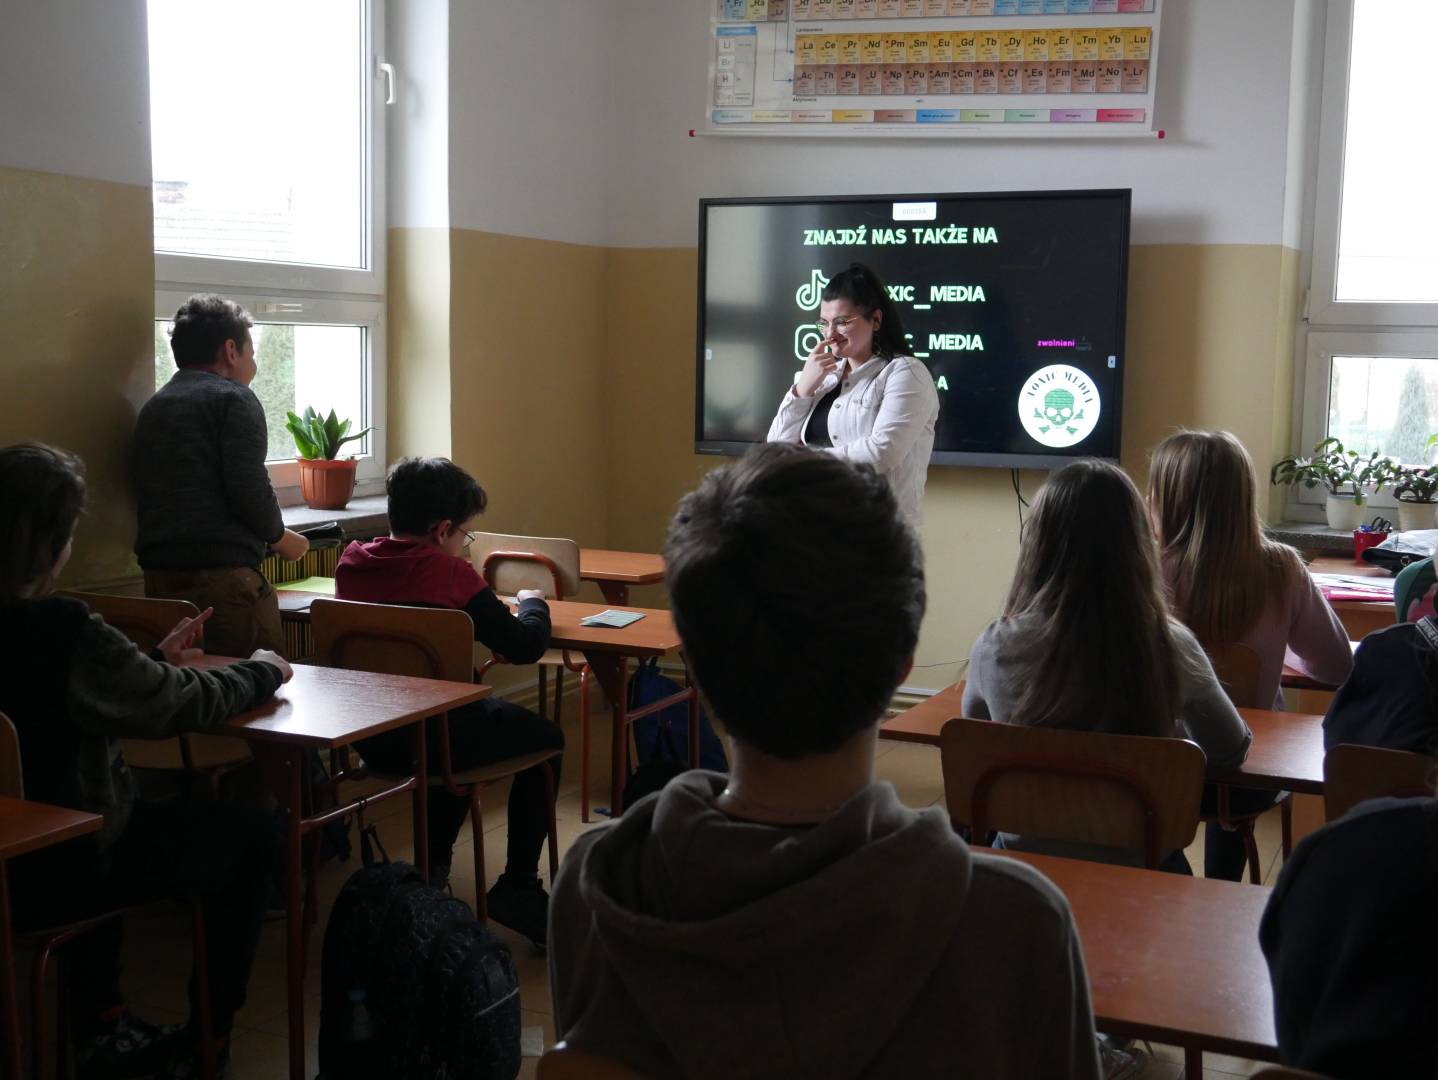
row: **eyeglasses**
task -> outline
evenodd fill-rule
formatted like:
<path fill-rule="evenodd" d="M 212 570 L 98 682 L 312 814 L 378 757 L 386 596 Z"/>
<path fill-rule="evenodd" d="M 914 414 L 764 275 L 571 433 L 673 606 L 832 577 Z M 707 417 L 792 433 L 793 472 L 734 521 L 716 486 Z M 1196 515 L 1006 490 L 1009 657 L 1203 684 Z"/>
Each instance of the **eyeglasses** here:
<path fill-rule="evenodd" d="M 458 530 L 466 538 L 461 546 L 466 549 L 472 545 L 477 538 L 478 535 L 463 529 Z"/>
<path fill-rule="evenodd" d="M 816 323 L 818 328 L 822 333 L 831 330 L 842 332 L 847 331 L 849 327 L 867 317 L 859 314 L 837 318 L 831 322 L 821 319 Z"/>

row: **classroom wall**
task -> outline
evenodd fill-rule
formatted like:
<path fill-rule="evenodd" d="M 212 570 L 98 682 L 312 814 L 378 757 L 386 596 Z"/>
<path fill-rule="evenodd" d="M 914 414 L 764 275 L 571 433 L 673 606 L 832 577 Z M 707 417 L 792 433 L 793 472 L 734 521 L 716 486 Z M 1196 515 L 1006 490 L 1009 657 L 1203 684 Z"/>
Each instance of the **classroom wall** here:
<path fill-rule="evenodd" d="M 688 137 L 704 109 L 708 0 L 606 0 L 578 9 L 555 0 L 520 6 L 486 0 L 450 10 L 450 387 L 453 455 L 491 486 L 490 525 L 498 530 L 576 535 L 586 544 L 654 550 L 677 499 L 717 462 L 692 453 L 697 202 L 702 196 L 869 193 L 1094 186 L 1134 189 L 1124 463 L 1143 483 L 1149 447 L 1177 425 L 1226 426 L 1239 433 L 1261 465 L 1288 450 L 1298 272 L 1294 233 L 1303 167 L 1288 134 L 1310 76 L 1292 62 L 1313 40 L 1308 0 L 1248 4 L 1238 0 L 1167 0 L 1162 31 L 1158 122 L 1169 138 L 1100 142 Z M 1017 549 L 1018 508 L 1007 473 L 937 467 L 930 472 L 923 534 L 932 600 L 911 685 L 932 688 L 951 682 L 973 639 L 1002 603 Z M 638 590 L 636 602 L 662 603 L 662 589 Z M 1043 476 L 1025 473 L 1021 486 L 1031 496 Z M 623 49 L 637 62 L 612 62 Z"/>
<path fill-rule="evenodd" d="M 611 279 L 616 289 L 608 378 L 612 476 L 644 476 L 644 483 L 611 486 L 609 541 L 615 547 L 653 547 L 676 500 L 711 463 L 688 452 L 692 435 L 697 200 L 703 196 L 870 193 L 1129 186 L 1134 192 L 1122 464 L 1143 484 L 1149 447 L 1177 426 L 1224 426 L 1237 432 L 1262 466 L 1288 450 L 1298 258 L 1285 229 L 1290 173 L 1288 150 L 1290 59 L 1295 33 L 1294 0 L 1253 5 L 1234 0 L 1167 0 L 1160 44 L 1158 123 L 1168 138 L 1105 142 L 687 137 L 701 116 L 706 49 L 703 0 L 631 0 L 620 13 L 622 38 L 642 41 L 646 62 L 619 73 L 615 109 L 630 119 L 619 132 L 612 202 Z M 930 470 L 922 531 L 931 598 L 911 686 L 933 689 L 952 681 L 974 638 L 1001 607 L 1017 554 L 1018 506 L 1006 472 L 936 467 Z M 1032 496 L 1043 476 L 1025 473 L 1021 488 Z"/>
<path fill-rule="evenodd" d="M 0 44 L 0 343 L 0 444 L 39 438 L 79 453 L 87 464 L 90 496 L 64 583 L 115 584 L 138 573 L 131 550 L 136 525 L 126 462 L 135 413 L 151 389 L 153 285 L 145 0 L 6 0 Z"/>

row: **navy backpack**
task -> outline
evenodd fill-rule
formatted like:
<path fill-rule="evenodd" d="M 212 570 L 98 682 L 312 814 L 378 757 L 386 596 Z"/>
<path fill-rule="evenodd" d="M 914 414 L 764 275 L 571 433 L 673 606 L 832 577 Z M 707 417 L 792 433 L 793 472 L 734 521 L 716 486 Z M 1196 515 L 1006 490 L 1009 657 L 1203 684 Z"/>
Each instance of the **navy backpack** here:
<path fill-rule="evenodd" d="M 634 721 L 633 725 L 637 759 L 636 768 L 625 783 L 622 805 L 626 808 L 645 795 L 661 789 L 668 780 L 689 768 L 689 715 L 687 702 L 681 702 Z M 634 710 L 678 693 L 684 688 L 658 670 L 658 658 L 650 658 L 639 662 L 630 682 L 628 708 Z M 728 764 L 724 746 L 701 709 L 699 715 L 699 767 L 710 771 L 728 772 Z"/>

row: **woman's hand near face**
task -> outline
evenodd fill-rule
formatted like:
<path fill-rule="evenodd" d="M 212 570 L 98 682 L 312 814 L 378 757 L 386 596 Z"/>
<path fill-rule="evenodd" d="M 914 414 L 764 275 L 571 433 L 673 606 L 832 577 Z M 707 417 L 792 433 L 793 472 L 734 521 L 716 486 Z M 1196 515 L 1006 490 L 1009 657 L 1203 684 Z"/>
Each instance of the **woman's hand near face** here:
<path fill-rule="evenodd" d="M 832 347 L 836 339 L 831 335 L 820 341 L 809 355 L 794 387 L 794 392 L 797 397 L 803 398 L 812 397 L 827 376 L 843 362 L 841 358 L 829 351 Z"/>

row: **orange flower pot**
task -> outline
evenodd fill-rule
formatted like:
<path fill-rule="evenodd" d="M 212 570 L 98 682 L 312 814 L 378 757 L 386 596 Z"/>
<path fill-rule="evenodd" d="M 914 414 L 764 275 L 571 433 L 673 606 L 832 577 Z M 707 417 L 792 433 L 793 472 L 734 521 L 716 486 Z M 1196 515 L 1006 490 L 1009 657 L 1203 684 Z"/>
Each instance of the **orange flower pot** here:
<path fill-rule="evenodd" d="M 301 492 L 306 505 L 313 509 L 339 510 L 344 508 L 352 496 L 355 487 L 357 462 L 353 459 L 337 460 L 310 460 L 300 459 L 299 463 Z"/>

